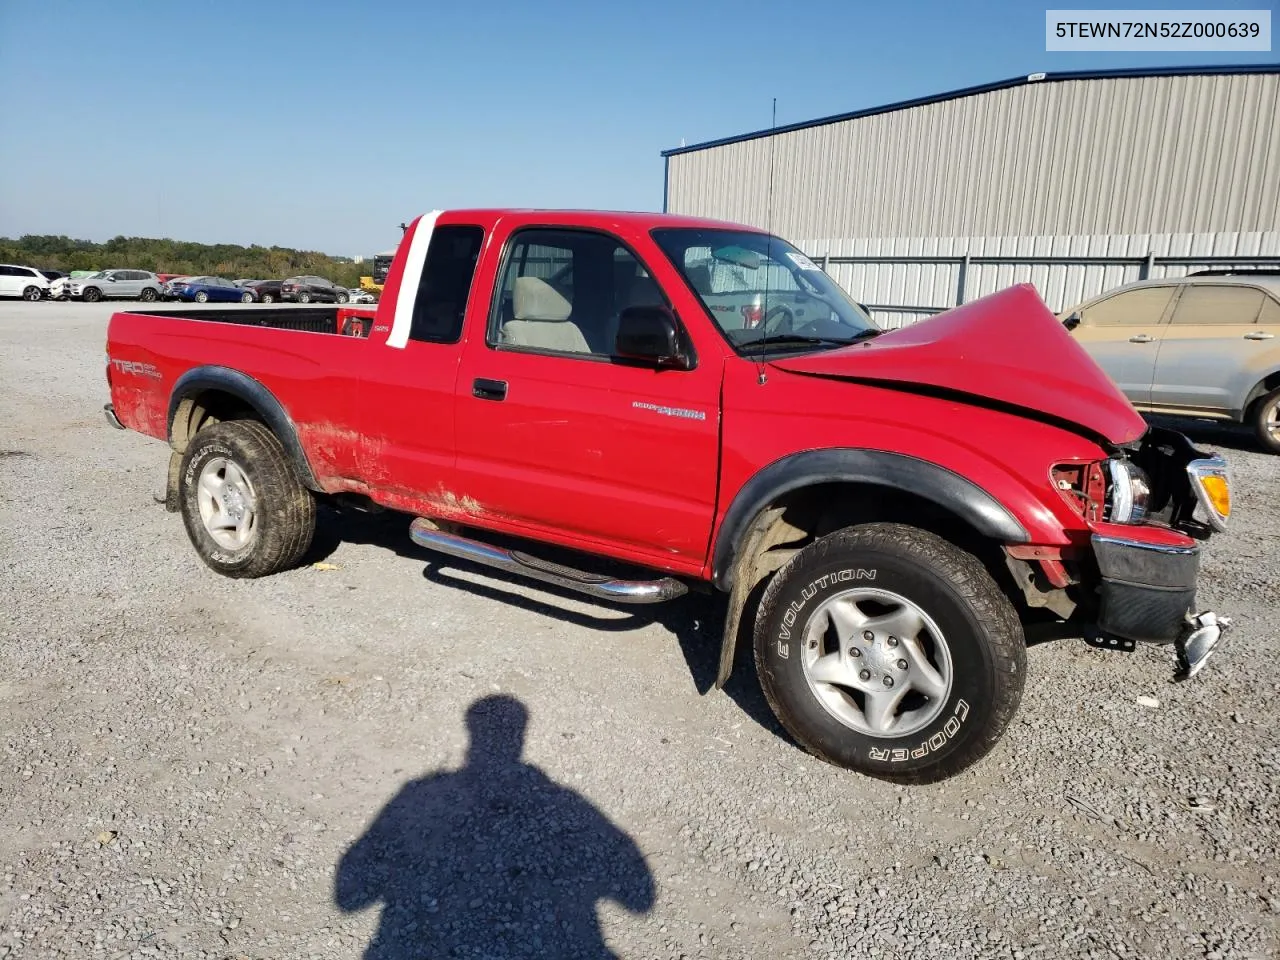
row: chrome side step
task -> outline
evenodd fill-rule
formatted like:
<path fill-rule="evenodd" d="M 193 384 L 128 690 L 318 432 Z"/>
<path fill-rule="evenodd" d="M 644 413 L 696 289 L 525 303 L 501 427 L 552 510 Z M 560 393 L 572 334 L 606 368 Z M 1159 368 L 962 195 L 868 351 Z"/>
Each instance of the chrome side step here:
<path fill-rule="evenodd" d="M 670 576 L 652 580 L 619 580 L 543 560 L 518 551 L 510 550 L 441 530 L 431 520 L 416 518 L 411 525 L 410 538 L 424 548 L 558 586 L 600 599 L 629 604 L 659 603 L 674 599 L 688 592 L 686 585 Z"/>

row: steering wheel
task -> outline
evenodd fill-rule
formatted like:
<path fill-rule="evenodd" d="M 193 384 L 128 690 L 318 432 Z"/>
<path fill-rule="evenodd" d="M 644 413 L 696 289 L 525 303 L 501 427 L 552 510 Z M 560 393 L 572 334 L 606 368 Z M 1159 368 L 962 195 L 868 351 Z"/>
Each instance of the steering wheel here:
<path fill-rule="evenodd" d="M 762 335 L 766 336 L 777 333 L 789 333 L 794 331 L 795 318 L 791 308 L 784 304 L 780 304 L 770 309 L 765 315 L 761 325 Z"/>

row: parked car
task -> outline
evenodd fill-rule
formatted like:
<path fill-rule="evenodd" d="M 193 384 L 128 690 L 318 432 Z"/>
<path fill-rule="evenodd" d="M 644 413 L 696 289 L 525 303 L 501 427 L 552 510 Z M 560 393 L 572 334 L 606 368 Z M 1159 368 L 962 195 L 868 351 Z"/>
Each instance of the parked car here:
<path fill-rule="evenodd" d="M 353 288 L 348 291 L 349 295 L 349 302 L 353 304 L 372 304 L 376 303 L 378 298 L 373 293 L 365 289 Z"/>
<path fill-rule="evenodd" d="M 299 563 L 312 539 L 318 502 L 371 504 L 411 514 L 410 536 L 419 546 L 609 601 L 667 602 L 694 585 L 721 592 L 727 605 L 717 684 L 728 680 L 740 636 L 750 638 L 766 700 L 795 740 L 831 763 L 906 783 L 946 778 L 979 761 L 1015 717 L 1027 670 L 1023 620 L 1054 614 L 1076 635 L 1174 645 L 1178 676 L 1194 676 L 1220 641 L 1225 624 L 1194 606 L 1201 541 L 1225 526 L 1230 511 L 1227 463 L 1167 429 L 1151 428 L 1026 284 L 1006 290 L 905 328 L 883 333 L 834 282 L 783 240 L 749 227 L 655 214 L 496 210 L 446 212 L 408 227 L 392 270 L 393 284 L 376 310 L 265 311 L 255 326 L 119 311 L 108 324 L 109 421 L 172 444 L 166 499 L 206 566 L 230 578 L 262 577 Z M 688 271 L 702 258 L 741 261 L 743 249 L 762 256 L 753 290 L 806 289 L 813 310 L 789 333 L 725 326 Z M 541 271 L 551 260 L 573 264 L 573 281 L 556 290 Z"/>
<path fill-rule="evenodd" d="M 51 281 L 46 294 L 49 299 L 54 300 L 68 299 L 72 280 L 71 276 L 63 276 Z"/>
<path fill-rule="evenodd" d="M 284 280 L 281 287 L 281 299 L 301 303 L 319 302 L 344 304 L 350 300 L 349 291 L 324 278 L 316 276 L 298 276 Z"/>
<path fill-rule="evenodd" d="M 174 298 L 181 300 L 201 303 L 208 302 L 234 302 L 251 303 L 255 301 L 256 295 L 252 290 L 240 287 L 229 279 L 205 276 L 191 278 L 175 283 L 172 289 Z"/>
<path fill-rule="evenodd" d="M 281 287 L 284 281 L 278 280 L 266 280 L 253 283 L 251 288 L 259 302 L 268 304 L 282 300 Z"/>
<path fill-rule="evenodd" d="M 146 271 L 119 269 L 98 272 L 86 278 L 73 280 L 70 287 L 70 296 L 89 302 L 96 302 L 103 299 L 136 299 L 149 302 L 159 299 L 161 292 L 161 284 L 155 274 Z"/>
<path fill-rule="evenodd" d="M 161 286 L 161 298 L 166 301 L 179 299 L 176 291 L 178 288 L 191 281 L 204 279 L 206 278 L 196 276 L 176 275 L 170 275 L 168 279 L 163 282 Z"/>
<path fill-rule="evenodd" d="M 1120 387 L 1139 411 L 1232 420 L 1250 425 L 1264 449 L 1280 454 L 1280 276 L 1244 274 L 1232 276 L 1197 276 L 1136 282 L 1104 293 L 1059 315 L 1078 341 Z"/>
<path fill-rule="evenodd" d="M 0 265 L 0 297 L 17 297 L 33 302 L 43 299 L 47 294 L 51 282 L 42 273 L 34 268 L 17 265 Z"/>
<path fill-rule="evenodd" d="M 261 282 L 258 279 L 244 278 L 233 280 L 233 282 L 236 286 L 245 287 L 250 287 L 257 283 Z"/>

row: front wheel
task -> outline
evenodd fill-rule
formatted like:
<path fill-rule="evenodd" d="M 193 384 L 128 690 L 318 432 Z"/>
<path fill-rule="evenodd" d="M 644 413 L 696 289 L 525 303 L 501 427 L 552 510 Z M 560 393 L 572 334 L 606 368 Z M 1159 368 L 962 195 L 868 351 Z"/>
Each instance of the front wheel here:
<path fill-rule="evenodd" d="M 1268 453 L 1280 454 L 1280 388 L 1270 392 L 1254 403 L 1251 412 L 1251 425 L 1260 444 Z"/>
<path fill-rule="evenodd" d="M 24 300 L 30 302 L 39 302 L 43 297 L 43 293 L 41 289 L 34 284 L 25 288 L 22 295 Z"/>
<path fill-rule="evenodd" d="M 84 302 L 94 303 L 99 302 L 102 298 L 102 293 L 98 288 L 92 287 L 87 287 L 82 294 L 82 298 Z"/>
<path fill-rule="evenodd" d="M 1025 671 L 1025 640 L 1016 612 L 982 564 L 974 557 L 932 533 L 904 525 L 880 523 L 848 528 L 819 539 L 798 552 L 774 577 L 763 596 L 754 634 L 755 660 L 764 694 L 783 726 L 804 748 L 833 764 L 897 782 L 933 782 L 957 774 L 982 758 L 998 741 L 1020 703 Z"/>
<path fill-rule="evenodd" d="M 316 508 L 314 495 L 302 485 L 279 440 L 262 423 L 244 420 L 219 423 L 198 431 L 184 454 L 179 475 L 179 502 L 187 533 L 201 559 L 216 572 L 232 578 L 253 578 L 269 575 L 296 565 L 310 545 L 315 528 Z"/>

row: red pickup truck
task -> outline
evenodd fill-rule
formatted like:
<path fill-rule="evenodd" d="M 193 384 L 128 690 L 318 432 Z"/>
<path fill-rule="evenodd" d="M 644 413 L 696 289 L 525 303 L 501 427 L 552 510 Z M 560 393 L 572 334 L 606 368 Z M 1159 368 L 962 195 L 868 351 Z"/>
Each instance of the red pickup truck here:
<path fill-rule="evenodd" d="M 1221 637 L 1226 622 L 1194 607 L 1200 545 L 1231 511 L 1227 464 L 1172 432 L 1148 426 L 1027 285 L 1009 289 L 901 330 L 884 332 L 817 266 L 787 242 L 749 227 L 668 215 L 468 209 L 421 216 L 405 233 L 378 308 L 242 308 L 115 313 L 108 331 L 109 420 L 170 445 L 168 500 L 207 566 L 228 577 L 262 577 L 300 562 L 312 537 L 319 500 L 412 514 L 410 535 L 421 546 L 618 602 L 657 603 L 699 586 L 728 595 L 719 683 L 728 677 L 740 635 L 753 647 L 760 683 L 779 720 L 800 744 L 827 761 L 895 781 L 938 780 L 971 765 L 993 746 L 1017 709 L 1025 677 L 1024 623 L 1053 620 L 1103 644 L 1172 643 L 1180 676 L 1194 675 Z"/>

